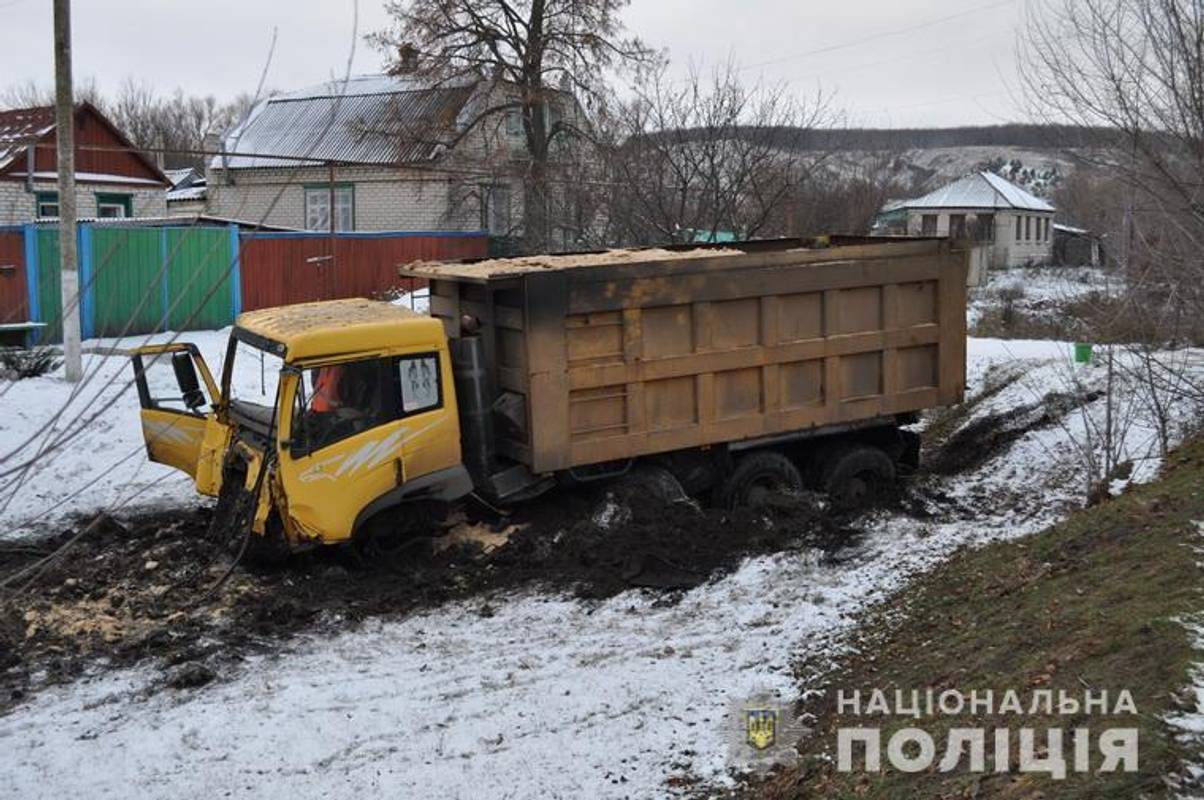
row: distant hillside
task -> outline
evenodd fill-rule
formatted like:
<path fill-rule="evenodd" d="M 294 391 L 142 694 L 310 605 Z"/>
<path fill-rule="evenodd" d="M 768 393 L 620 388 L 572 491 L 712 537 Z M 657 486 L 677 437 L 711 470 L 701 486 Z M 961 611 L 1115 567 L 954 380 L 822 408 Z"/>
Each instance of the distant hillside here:
<path fill-rule="evenodd" d="M 1010 145 L 961 145 L 954 146 L 916 147 L 898 150 L 835 150 L 825 157 L 824 167 L 829 174 L 846 179 L 860 179 L 889 183 L 888 197 L 899 198 L 918 196 L 972 172 L 989 171 L 998 174 L 1038 196 L 1049 196 L 1074 169 L 1074 151 L 1058 148 L 1045 149 Z"/>
<path fill-rule="evenodd" d="M 973 126 L 953 128 L 881 129 L 854 128 L 809 130 L 796 128 L 747 126 L 737 129 L 736 136 L 761 142 L 781 151 L 825 153 L 823 171 L 837 179 L 860 179 L 888 185 L 887 196 L 892 199 L 918 196 L 974 171 L 992 171 L 1040 196 L 1049 196 L 1074 168 L 1076 152 L 1105 150 L 1117 146 L 1117 130 L 1071 126 L 1008 124 L 993 126 Z M 678 142 L 711 135 L 706 130 L 692 129 L 671 134 Z"/>
<path fill-rule="evenodd" d="M 847 128 L 806 130 L 768 127 L 748 127 L 743 129 L 744 135 L 755 138 L 769 137 L 783 145 L 806 150 L 898 150 L 967 147 L 990 147 L 1021 148 L 1041 150 L 1065 148 L 1107 147 L 1115 144 L 1118 133 L 1112 129 L 1071 126 L 1008 124 L 993 126 L 975 126 L 952 128 L 888 129 Z"/>

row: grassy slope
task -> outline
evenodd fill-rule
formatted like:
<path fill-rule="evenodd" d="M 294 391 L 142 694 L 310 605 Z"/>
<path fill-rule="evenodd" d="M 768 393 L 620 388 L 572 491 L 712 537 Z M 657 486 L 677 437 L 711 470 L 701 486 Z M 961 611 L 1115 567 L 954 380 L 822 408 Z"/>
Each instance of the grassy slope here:
<path fill-rule="evenodd" d="M 1183 446 L 1169 461 L 1164 479 L 1077 514 L 1063 524 L 1027 539 L 963 552 L 866 615 L 857 654 L 825 681 L 829 690 L 808 709 L 819 715 L 817 733 L 802 744 L 803 765 L 756 788 L 755 795 L 777 797 L 985 797 L 1130 798 L 1164 792 L 1163 776 L 1176 771 L 1182 754 L 1159 719 L 1174 707 L 1175 693 L 1188 682 L 1188 666 L 1196 658 L 1176 617 L 1200 609 L 1200 569 L 1197 564 L 1194 520 L 1204 520 L 1204 441 Z M 1015 772 L 1016 747 L 1013 739 L 1013 772 L 1002 775 L 956 772 L 838 774 L 824 755 L 834 758 L 836 727 L 878 725 L 880 720 L 836 715 L 837 687 L 847 689 L 906 689 L 994 689 L 997 698 L 1012 687 L 1027 699 L 1034 688 L 1064 689 L 1081 699 L 1085 688 L 1132 691 L 1140 717 L 1076 717 L 989 719 L 968 716 L 882 719 L 882 748 L 893 730 L 915 724 L 934 736 L 939 761 L 948 727 L 996 727 L 1034 727 L 1040 745 L 1046 728 L 1063 727 L 1068 757 L 1072 727 L 1092 729 L 1092 767 L 1100 764 L 1094 736 L 1106 727 L 1140 727 L 1140 772 L 1130 774 L 1074 775 L 1056 783 L 1043 774 Z M 988 737 L 988 770 L 992 751 Z"/>

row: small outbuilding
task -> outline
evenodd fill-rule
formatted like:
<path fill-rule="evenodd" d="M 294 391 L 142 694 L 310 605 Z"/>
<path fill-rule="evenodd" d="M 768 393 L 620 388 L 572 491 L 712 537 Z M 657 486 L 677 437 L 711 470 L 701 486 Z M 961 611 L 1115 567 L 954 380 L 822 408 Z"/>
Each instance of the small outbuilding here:
<path fill-rule="evenodd" d="M 1085 266 L 1098 267 L 1104 262 L 1103 246 L 1101 238 L 1087 229 L 1060 224 L 1053 224 L 1053 260 L 1055 264 L 1066 266 Z"/>

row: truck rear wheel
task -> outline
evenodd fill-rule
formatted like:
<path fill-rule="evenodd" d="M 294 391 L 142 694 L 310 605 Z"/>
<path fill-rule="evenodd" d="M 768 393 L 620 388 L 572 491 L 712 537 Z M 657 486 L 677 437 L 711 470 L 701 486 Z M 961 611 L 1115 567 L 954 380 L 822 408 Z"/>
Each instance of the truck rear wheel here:
<path fill-rule="evenodd" d="M 826 458 L 821 472 L 821 486 L 829 496 L 834 507 L 840 510 L 854 510 L 865 506 L 882 497 L 894 483 L 896 475 L 893 461 L 880 448 L 863 444 L 852 444 L 835 448 Z"/>
<path fill-rule="evenodd" d="M 744 506 L 755 508 L 765 506 L 774 493 L 799 493 L 803 487 L 802 475 L 792 461 L 782 454 L 772 451 L 751 452 L 739 459 L 735 468 L 722 485 L 718 495 L 719 505 L 729 509 Z"/>

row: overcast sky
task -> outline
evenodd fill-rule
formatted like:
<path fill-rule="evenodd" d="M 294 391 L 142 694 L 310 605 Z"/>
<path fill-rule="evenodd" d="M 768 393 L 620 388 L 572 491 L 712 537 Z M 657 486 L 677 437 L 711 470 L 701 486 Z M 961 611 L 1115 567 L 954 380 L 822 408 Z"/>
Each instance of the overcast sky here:
<path fill-rule="evenodd" d="M 751 80 L 784 81 L 803 94 L 820 86 L 832 93 L 851 124 L 886 127 L 988 124 L 1023 119 L 1014 102 L 1016 34 L 1021 26 L 1025 0 L 634 0 L 624 16 L 629 29 L 653 45 L 667 48 L 677 70 L 691 63 L 705 67 L 732 57 Z M 129 75 L 163 89 L 228 97 L 255 90 L 275 27 L 278 37 L 267 80 L 268 87 L 290 91 L 343 73 L 353 37 L 352 0 L 75 0 L 73 13 L 76 78 L 94 77 L 103 90 L 113 90 Z M 32 79 L 48 86 L 53 76 L 50 0 L 0 0 L 0 88 Z M 359 33 L 383 28 L 388 21 L 380 1 L 359 0 Z M 379 71 L 383 56 L 361 40 L 356 45 L 354 72 Z"/>

